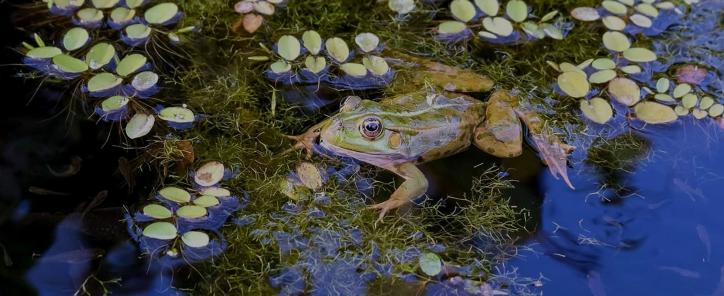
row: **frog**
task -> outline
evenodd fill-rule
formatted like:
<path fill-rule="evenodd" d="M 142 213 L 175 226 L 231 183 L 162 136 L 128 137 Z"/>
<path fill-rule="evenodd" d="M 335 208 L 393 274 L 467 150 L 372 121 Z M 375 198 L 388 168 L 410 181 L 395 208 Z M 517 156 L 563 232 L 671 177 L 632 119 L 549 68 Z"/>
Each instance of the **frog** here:
<path fill-rule="evenodd" d="M 296 142 L 288 151 L 305 149 L 308 159 L 316 151 L 323 151 L 328 155 L 352 158 L 389 171 L 401 177 L 403 181 L 386 201 L 369 206 L 379 212 L 377 222 L 382 221 L 386 214 L 424 195 L 430 184 L 418 165 L 460 153 L 473 146 L 496 157 L 510 158 L 522 155 L 524 138 L 523 125 L 527 127 L 531 139 L 556 179 L 560 175 L 570 188 L 574 188 L 566 172 L 568 155 L 575 147 L 563 143 L 553 134 L 546 130 L 544 120 L 534 112 L 521 108 L 518 97 L 513 92 L 503 89 L 494 90 L 490 79 L 474 72 L 404 55 L 401 60 L 413 69 L 406 74 L 410 78 L 399 94 L 378 101 L 349 96 L 343 99 L 338 112 L 313 126 L 301 135 L 286 136 Z M 491 93 L 485 101 L 479 100 L 468 94 L 487 91 Z M 409 85 L 409 81 L 425 81 L 417 85 Z"/>

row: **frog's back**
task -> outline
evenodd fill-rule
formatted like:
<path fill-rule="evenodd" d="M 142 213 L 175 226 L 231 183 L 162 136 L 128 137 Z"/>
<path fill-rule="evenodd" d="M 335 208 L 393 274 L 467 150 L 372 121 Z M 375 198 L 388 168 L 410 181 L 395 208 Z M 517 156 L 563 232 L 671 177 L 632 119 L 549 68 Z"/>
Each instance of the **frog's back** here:
<path fill-rule="evenodd" d="M 474 128 L 484 119 L 484 103 L 468 96 L 458 94 L 438 95 L 431 96 L 422 93 L 398 96 L 381 102 L 380 106 L 382 110 L 396 114 L 396 124 L 400 125 L 400 129 L 407 130 L 406 136 L 403 140 L 403 149 L 405 154 L 419 162 L 424 162 L 455 154 L 469 147 Z"/>

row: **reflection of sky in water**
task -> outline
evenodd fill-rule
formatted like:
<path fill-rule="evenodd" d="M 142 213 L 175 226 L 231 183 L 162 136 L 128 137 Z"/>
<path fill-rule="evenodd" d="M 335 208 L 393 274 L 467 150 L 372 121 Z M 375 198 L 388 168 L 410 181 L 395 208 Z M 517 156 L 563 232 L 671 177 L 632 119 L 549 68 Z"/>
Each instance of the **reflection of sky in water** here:
<path fill-rule="evenodd" d="M 560 182 L 545 174 L 541 223 L 536 236 L 527 243 L 538 255 L 531 252 L 506 264 L 519 267 L 523 275 L 536 277 L 539 273 L 549 279 L 542 290 L 548 295 L 604 295 L 644 295 L 656 291 L 669 295 L 711 295 L 720 283 L 720 269 L 724 268 L 724 223 L 720 214 L 724 206 L 721 186 L 724 182 L 724 156 L 721 152 L 722 133 L 715 128 L 689 119 L 671 126 L 647 128 L 644 136 L 652 142 L 652 153 L 630 173 L 621 172 L 621 185 L 633 189 L 630 195 L 607 202 L 602 198 L 611 194 L 597 195 L 590 192 L 599 192 L 597 177 L 590 168 L 581 168 L 573 180 L 578 186 L 577 191 L 570 191 Z"/>

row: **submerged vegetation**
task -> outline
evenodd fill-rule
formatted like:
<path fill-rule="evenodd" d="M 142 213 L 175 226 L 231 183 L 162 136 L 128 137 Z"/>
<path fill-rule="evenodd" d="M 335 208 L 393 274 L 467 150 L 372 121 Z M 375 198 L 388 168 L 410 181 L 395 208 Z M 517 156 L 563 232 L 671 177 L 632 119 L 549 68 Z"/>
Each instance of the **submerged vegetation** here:
<path fill-rule="evenodd" d="M 685 115 L 722 121 L 721 88 L 716 97 L 708 87 L 722 75 L 704 65 L 673 65 L 660 59 L 658 45 L 649 38 L 671 27 L 643 1 L 603 1 L 603 8 L 596 8 L 598 1 L 469 1 L 396 1 L 320 0 L 168 1 L 48 1 L 46 9 L 60 17 L 70 16 L 72 24 L 54 27 L 63 37 L 59 44 L 47 44 L 36 34 L 35 47 L 25 43 L 25 63 L 52 80 L 63 80 L 82 91 L 69 91 L 93 106 L 98 119 L 125 123 L 122 133 L 112 133 L 114 143 L 124 143 L 138 151 L 137 170 L 151 168 L 159 174 L 157 189 L 133 207 L 139 210 L 128 215 L 129 231 L 154 264 L 175 267 L 195 263 L 193 295 L 234 294 L 330 295 L 383 294 L 392 287 L 436 295 L 446 290 L 463 295 L 534 294 L 537 282 L 511 278 L 496 268 L 516 254 L 515 243 L 526 230 L 530 213 L 509 203 L 515 182 L 501 168 L 491 164 L 475 171 L 472 187 L 462 196 L 430 196 L 378 223 L 370 206 L 394 189 L 395 178 L 352 159 L 316 157 L 302 162 L 303 154 L 284 153 L 292 145 L 284 134 L 297 134 L 336 111 L 340 99 L 351 94 L 374 100 L 403 92 L 415 73 L 396 58 L 400 54 L 418 56 L 490 77 L 497 89 L 509 89 L 522 99 L 521 105 L 544 115 L 546 122 L 537 127 L 552 130 L 588 156 L 574 155 L 573 163 L 592 165 L 607 171 L 626 170 L 647 143 L 618 129 L 632 105 L 637 118 L 649 124 L 669 123 Z M 685 14 L 689 9 L 685 3 L 661 2 L 656 7 Z M 171 129 L 153 127 L 156 119 L 165 121 Z M 471 40 L 473 27 L 480 39 Z M 223 178 L 226 189 L 215 187 Z M 359 49 L 349 49 L 352 39 Z M 203 172 L 188 173 L 196 166 Z M 618 128 L 607 132 L 606 125 Z"/>

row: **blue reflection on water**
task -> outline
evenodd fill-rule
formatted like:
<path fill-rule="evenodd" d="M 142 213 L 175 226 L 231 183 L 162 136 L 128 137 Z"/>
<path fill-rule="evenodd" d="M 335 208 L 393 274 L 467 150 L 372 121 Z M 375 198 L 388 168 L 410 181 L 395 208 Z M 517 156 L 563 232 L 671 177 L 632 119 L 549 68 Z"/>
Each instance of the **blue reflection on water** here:
<path fill-rule="evenodd" d="M 540 226 L 534 237 L 525 244 L 535 251 L 506 264 L 519 267 L 524 275 L 536 276 L 540 273 L 548 279 L 543 288 L 544 294 L 561 295 L 644 295 L 656 292 L 662 295 L 711 295 L 716 290 L 723 292 L 721 279 L 724 266 L 724 221 L 721 217 L 724 201 L 721 189 L 724 182 L 724 156 L 721 152 L 724 135 L 717 127 L 692 120 L 665 127 L 647 127 L 644 136 L 651 141 L 651 152 L 648 158 L 640 161 L 631 173 L 621 172 L 622 185 L 634 191 L 615 199 L 598 185 L 601 180 L 591 167 L 581 168 L 577 179 L 580 189 L 571 191 L 547 174 L 543 174 L 544 192 Z"/>

